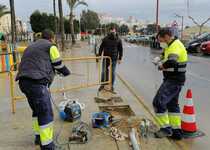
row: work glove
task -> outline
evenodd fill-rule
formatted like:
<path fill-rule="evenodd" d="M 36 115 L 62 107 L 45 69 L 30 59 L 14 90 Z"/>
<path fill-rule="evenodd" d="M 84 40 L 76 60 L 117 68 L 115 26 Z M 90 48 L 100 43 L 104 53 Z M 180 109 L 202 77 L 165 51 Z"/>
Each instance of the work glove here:
<path fill-rule="evenodd" d="M 162 65 L 161 58 L 159 57 L 155 57 L 152 61 L 153 64 L 157 66 L 158 66 Z"/>

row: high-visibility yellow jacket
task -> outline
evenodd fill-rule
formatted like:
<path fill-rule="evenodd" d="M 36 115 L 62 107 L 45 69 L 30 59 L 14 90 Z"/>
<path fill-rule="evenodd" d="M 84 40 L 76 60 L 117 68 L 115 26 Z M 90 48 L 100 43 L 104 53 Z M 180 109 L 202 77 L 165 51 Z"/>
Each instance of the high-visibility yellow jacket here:
<path fill-rule="evenodd" d="M 164 71 L 163 69 L 164 80 L 173 80 L 181 84 L 182 84 L 185 82 L 186 78 L 185 76 L 188 59 L 188 57 L 186 49 L 182 43 L 179 39 L 175 39 L 164 49 L 163 58 L 163 63 Z"/>

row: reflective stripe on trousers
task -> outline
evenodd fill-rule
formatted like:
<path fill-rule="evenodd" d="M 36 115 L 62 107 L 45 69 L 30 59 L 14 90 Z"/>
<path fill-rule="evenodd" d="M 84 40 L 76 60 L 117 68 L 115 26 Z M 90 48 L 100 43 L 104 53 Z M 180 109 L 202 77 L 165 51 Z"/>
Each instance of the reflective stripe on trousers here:
<path fill-rule="evenodd" d="M 169 119 L 170 125 L 172 128 L 173 129 L 180 129 L 181 127 L 181 118 L 180 113 L 169 113 L 168 116 L 169 114 Z"/>
<path fill-rule="evenodd" d="M 32 120 L 32 124 L 35 135 L 40 135 L 40 128 L 38 122 L 38 118 L 37 117 L 33 117 Z"/>
<path fill-rule="evenodd" d="M 53 143 L 53 122 L 51 122 L 45 125 L 40 126 L 40 135 L 42 146 L 44 146 L 50 144 L 52 141 Z"/>
<path fill-rule="evenodd" d="M 169 118 L 167 113 L 156 113 L 156 117 L 159 125 L 160 125 L 161 128 L 165 128 L 170 126 L 169 123 Z"/>

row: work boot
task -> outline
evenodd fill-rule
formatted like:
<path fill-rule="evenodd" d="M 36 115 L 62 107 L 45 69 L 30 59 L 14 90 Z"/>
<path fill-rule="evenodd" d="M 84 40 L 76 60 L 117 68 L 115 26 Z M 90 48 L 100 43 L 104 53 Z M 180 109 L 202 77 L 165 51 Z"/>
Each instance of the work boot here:
<path fill-rule="evenodd" d="M 98 90 L 99 92 L 103 90 L 104 89 L 104 85 L 101 85 Z"/>
<path fill-rule="evenodd" d="M 172 131 L 173 133 L 171 137 L 172 139 L 177 140 L 182 140 L 183 136 L 183 133 L 181 129 L 173 129 Z"/>
<path fill-rule="evenodd" d="M 154 134 L 156 138 L 160 138 L 171 137 L 172 135 L 172 131 L 165 129 L 160 129 L 160 130 L 154 133 Z"/>
<path fill-rule="evenodd" d="M 37 145 L 41 145 L 41 143 L 40 136 L 38 135 L 35 136 L 34 144 Z"/>

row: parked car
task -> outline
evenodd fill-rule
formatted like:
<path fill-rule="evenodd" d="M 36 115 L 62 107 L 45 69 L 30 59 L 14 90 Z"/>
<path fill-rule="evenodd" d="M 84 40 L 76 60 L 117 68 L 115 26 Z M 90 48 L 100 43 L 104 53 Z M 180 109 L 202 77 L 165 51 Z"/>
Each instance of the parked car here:
<path fill-rule="evenodd" d="M 135 43 L 137 39 L 137 36 L 135 35 L 131 35 L 133 36 L 128 37 L 127 41 L 131 43 Z"/>
<path fill-rule="evenodd" d="M 201 43 L 208 41 L 210 41 L 210 33 L 205 33 L 192 40 L 186 45 L 187 51 L 190 53 L 196 53 L 200 52 L 200 49 Z"/>
<path fill-rule="evenodd" d="M 205 54 L 210 54 L 210 41 L 208 41 L 201 44 L 201 51 Z"/>
<path fill-rule="evenodd" d="M 140 35 L 136 37 L 136 42 L 149 41 L 149 37 L 145 35 Z"/>

